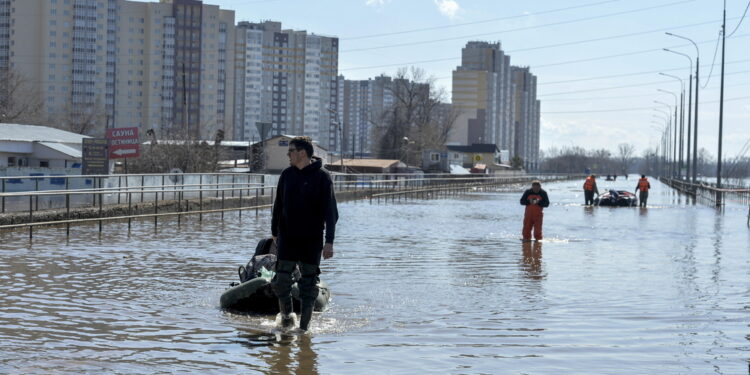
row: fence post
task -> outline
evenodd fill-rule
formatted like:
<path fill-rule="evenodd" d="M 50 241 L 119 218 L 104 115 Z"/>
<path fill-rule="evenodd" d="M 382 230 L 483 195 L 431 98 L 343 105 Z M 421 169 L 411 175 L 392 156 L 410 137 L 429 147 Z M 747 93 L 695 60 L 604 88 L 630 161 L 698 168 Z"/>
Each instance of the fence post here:
<path fill-rule="evenodd" d="M 102 230 L 102 220 L 101 220 L 103 212 L 103 195 L 101 191 L 101 187 L 102 183 L 100 177 L 99 182 L 99 188 L 98 192 L 99 200 L 99 231 L 101 234 Z"/>
<path fill-rule="evenodd" d="M 240 188 L 239 193 L 239 218 L 241 219 L 243 203 L 242 198 L 242 194 L 243 190 L 244 189 Z"/>
<path fill-rule="evenodd" d="M 128 203 L 128 229 L 129 233 L 131 229 L 132 213 L 132 192 L 128 191 L 126 191 Z"/>
<path fill-rule="evenodd" d="M 158 197 L 159 193 L 157 192 L 155 192 L 154 211 L 154 226 L 155 230 L 157 228 L 158 214 Z"/>
<path fill-rule="evenodd" d="M 35 178 L 35 192 L 39 193 L 39 178 Z M 38 204 L 39 196 L 37 195 L 35 195 L 35 201 L 36 209 L 39 210 Z"/>
<path fill-rule="evenodd" d="M 31 240 L 33 237 L 33 196 L 29 194 L 29 239 Z"/>
<path fill-rule="evenodd" d="M 222 208 L 221 215 L 221 220 L 225 219 L 224 218 L 225 199 L 225 192 L 222 188 L 221 195 L 221 210 Z"/>
<path fill-rule="evenodd" d="M 66 193 L 66 237 L 69 237 L 70 233 L 70 221 L 69 223 L 70 217 L 70 192 Z"/>
<path fill-rule="evenodd" d="M 203 185 L 202 183 L 203 177 L 202 173 L 200 176 L 199 183 L 199 221 L 202 222 L 203 200 Z"/>
<path fill-rule="evenodd" d="M 141 175 L 141 203 L 145 202 L 144 201 L 144 189 L 145 179 L 145 175 Z"/>
<path fill-rule="evenodd" d="M 5 206 L 6 198 L 3 194 L 2 201 L 2 213 L 5 213 Z M 2 193 L 5 193 L 6 191 L 6 180 L 4 179 L 2 179 Z"/>

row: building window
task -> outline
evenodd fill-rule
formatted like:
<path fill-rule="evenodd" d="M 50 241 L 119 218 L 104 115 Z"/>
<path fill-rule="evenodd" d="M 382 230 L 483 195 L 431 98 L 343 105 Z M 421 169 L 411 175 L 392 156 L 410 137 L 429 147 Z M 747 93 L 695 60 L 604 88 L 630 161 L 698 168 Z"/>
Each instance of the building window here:
<path fill-rule="evenodd" d="M 440 160 L 440 156 L 439 153 L 431 153 L 430 156 L 430 160 L 434 162 L 436 162 Z"/>
<path fill-rule="evenodd" d="M 41 161 L 40 159 L 39 163 L 39 167 L 42 168 L 49 168 L 49 161 Z"/>
<path fill-rule="evenodd" d="M 16 165 L 16 157 L 8 157 L 7 160 L 7 166 L 10 167 L 15 167 Z"/>

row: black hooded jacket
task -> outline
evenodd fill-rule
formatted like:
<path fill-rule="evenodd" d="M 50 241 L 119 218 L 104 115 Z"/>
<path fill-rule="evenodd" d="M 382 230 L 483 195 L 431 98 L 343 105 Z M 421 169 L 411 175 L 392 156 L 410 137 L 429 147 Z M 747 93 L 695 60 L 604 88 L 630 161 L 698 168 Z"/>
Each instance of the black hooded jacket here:
<path fill-rule="evenodd" d="M 325 228 L 325 243 L 333 243 L 338 215 L 332 180 L 328 172 L 322 168 L 322 159 L 313 156 L 312 163 L 301 170 L 294 166 L 289 167 L 284 170 L 279 179 L 272 215 L 272 235 L 291 239 L 320 238 Z"/>

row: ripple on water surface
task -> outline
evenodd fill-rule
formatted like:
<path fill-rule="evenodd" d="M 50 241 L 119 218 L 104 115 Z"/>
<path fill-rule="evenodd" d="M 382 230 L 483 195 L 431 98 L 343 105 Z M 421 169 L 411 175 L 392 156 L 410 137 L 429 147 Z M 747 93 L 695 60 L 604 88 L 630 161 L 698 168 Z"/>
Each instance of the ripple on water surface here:
<path fill-rule="evenodd" d="M 581 207 L 580 181 L 545 184 L 553 205 L 545 210 L 544 242 L 521 243 L 519 239 L 523 209 L 518 203 L 519 191 L 478 192 L 439 200 L 404 200 L 386 204 L 341 203 L 335 257 L 321 265 L 323 279 L 331 285 L 334 296 L 329 310 L 314 317 L 311 336 L 288 335 L 275 330 L 273 317 L 232 314 L 218 309 L 219 295 L 236 276 L 236 267 L 246 262 L 259 238 L 269 235 L 270 212 L 217 215 L 185 218 L 179 227 L 175 221 L 135 223 L 129 235 L 126 224 L 108 223 L 100 236 L 97 226 L 74 227 L 68 241 L 63 228 L 38 229 L 30 245 L 26 233 L 1 234 L 0 253 L 0 373 L 264 373 L 424 373 L 609 373 L 739 374 L 747 371 L 750 295 L 747 284 L 750 236 L 745 223 L 746 208 L 729 206 L 722 212 L 688 203 L 655 181 L 648 209 Z M 616 188 L 631 189 L 635 182 L 616 182 Z"/>

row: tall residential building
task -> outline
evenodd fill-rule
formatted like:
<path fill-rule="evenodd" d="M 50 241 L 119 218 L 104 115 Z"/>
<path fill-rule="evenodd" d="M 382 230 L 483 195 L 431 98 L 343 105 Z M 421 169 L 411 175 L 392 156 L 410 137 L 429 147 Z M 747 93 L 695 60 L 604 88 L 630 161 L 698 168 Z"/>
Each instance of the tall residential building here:
<path fill-rule="evenodd" d="M 50 119 L 57 121 L 61 118 L 96 118 L 97 128 L 86 131 L 91 134 L 102 134 L 105 127 L 139 127 L 144 131 L 152 128 L 165 137 L 177 133 L 204 139 L 213 139 L 219 130 L 224 131 L 226 139 L 232 136 L 234 88 L 234 13 L 196 0 L 161 0 L 158 4 L 121 0 L 0 0 L 0 65 L 5 42 L 9 47 L 9 68 L 24 77 L 30 89 L 38 91 Z M 2 9 L 10 7 L 10 32 L 6 42 L 3 38 L 3 24 Z"/>
<path fill-rule="evenodd" d="M 513 66 L 512 69 L 513 91 L 514 101 L 513 120 L 515 131 L 514 147 L 515 153 L 510 155 L 518 155 L 523 161 L 523 165 L 526 170 L 536 170 L 539 165 L 539 151 L 540 113 L 540 102 L 536 98 L 537 77 L 531 73 L 528 67 L 521 68 Z"/>
<path fill-rule="evenodd" d="M 382 117 L 384 111 L 391 107 L 394 102 L 393 86 L 394 82 L 391 77 L 381 76 L 366 80 L 346 80 L 344 76 L 339 76 L 338 123 L 342 125 L 343 150 L 345 155 L 355 157 L 364 157 L 371 156 L 375 147 L 373 136 L 373 128 Z"/>
<path fill-rule="evenodd" d="M 510 57 L 503 52 L 500 43 L 476 42 L 467 42 L 466 47 L 462 49 L 462 63 L 453 72 L 452 104 L 459 114 L 449 138 L 448 143 L 457 145 L 486 144 L 495 144 L 501 149 L 509 149 L 513 154 L 513 146 L 514 130 L 512 125 L 511 114 L 512 106 Z"/>
<path fill-rule="evenodd" d="M 290 134 L 310 136 L 323 147 L 332 151 L 340 149 L 340 141 L 334 123 L 334 111 L 337 107 L 338 93 L 337 73 L 338 69 L 338 38 L 310 34 L 305 31 L 283 30 L 279 22 L 266 21 L 261 23 L 240 22 L 236 28 L 235 101 L 235 140 L 251 140 L 260 138 L 256 125 L 259 122 L 272 124 L 271 134 Z"/>

